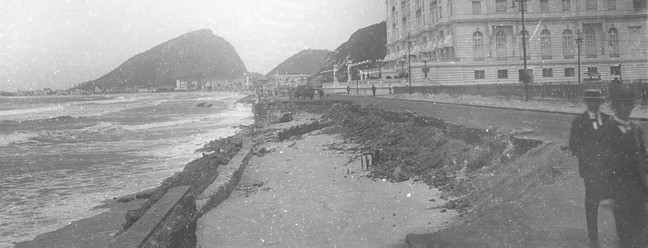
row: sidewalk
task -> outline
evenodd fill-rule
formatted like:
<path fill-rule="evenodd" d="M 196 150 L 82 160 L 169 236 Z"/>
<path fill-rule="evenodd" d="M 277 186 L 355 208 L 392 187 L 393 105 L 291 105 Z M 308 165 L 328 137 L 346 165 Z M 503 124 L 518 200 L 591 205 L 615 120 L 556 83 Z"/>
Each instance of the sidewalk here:
<path fill-rule="evenodd" d="M 380 180 L 376 181 L 366 178 L 356 154 L 351 151 L 358 145 L 345 143 L 330 128 L 316 131 L 301 138 L 280 143 L 270 142 L 259 145 L 272 151 L 261 157 L 253 157 L 237 188 L 228 199 L 199 219 L 197 225 L 198 247 L 407 247 L 405 236 L 410 233 L 422 233 L 433 232 L 450 223 L 456 215 L 455 211 L 447 211 L 441 207 L 446 201 L 439 198 L 439 192 L 420 182 L 392 183 Z M 296 116 L 296 121 L 273 125 L 265 128 L 285 128 L 302 123 L 314 115 Z"/>

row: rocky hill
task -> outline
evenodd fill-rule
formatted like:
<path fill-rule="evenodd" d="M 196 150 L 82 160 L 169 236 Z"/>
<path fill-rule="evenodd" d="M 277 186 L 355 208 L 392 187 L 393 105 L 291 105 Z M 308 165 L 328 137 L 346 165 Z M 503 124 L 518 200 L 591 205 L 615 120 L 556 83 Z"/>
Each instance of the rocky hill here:
<path fill-rule="evenodd" d="M 361 29 L 352 34 L 348 40 L 326 56 L 318 73 L 311 81 L 315 83 L 328 82 L 332 81 L 332 75 L 331 71 L 334 67 L 334 65 L 338 65 L 337 77 L 339 81 L 347 81 L 346 65 L 344 67 L 347 55 L 354 62 L 369 60 L 376 60 L 384 58 L 387 51 L 386 44 L 387 40 L 386 35 L 386 24 L 384 21 Z"/>
<path fill-rule="evenodd" d="M 158 87 L 175 87 L 175 81 L 179 79 L 201 80 L 210 79 L 229 79 L 238 77 L 247 71 L 245 66 L 232 45 L 224 39 L 213 34 L 212 30 L 204 29 L 187 33 L 152 48 L 131 58 L 107 74 L 95 80 L 83 83 L 76 87 L 83 90 L 92 90 L 96 86 L 101 88 L 118 87 L 134 87 L 139 88 Z"/>
<path fill-rule="evenodd" d="M 300 52 L 292 56 L 280 64 L 270 71 L 267 75 L 282 74 L 302 74 L 311 75 L 319 72 L 323 59 L 331 52 L 328 50 L 324 50 L 308 49 Z"/>

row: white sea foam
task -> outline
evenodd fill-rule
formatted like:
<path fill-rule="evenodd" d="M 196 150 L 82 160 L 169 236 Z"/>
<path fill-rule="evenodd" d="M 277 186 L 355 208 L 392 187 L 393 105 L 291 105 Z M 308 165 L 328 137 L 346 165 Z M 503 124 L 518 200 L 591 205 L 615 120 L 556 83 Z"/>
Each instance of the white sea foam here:
<path fill-rule="evenodd" d="M 133 102 L 141 100 L 149 99 L 152 97 L 150 96 L 131 96 L 127 97 L 123 96 L 122 96 L 117 97 L 112 99 L 88 101 L 78 102 L 75 104 L 109 104 L 122 103 Z"/>
<path fill-rule="evenodd" d="M 64 109 L 64 105 L 52 105 L 54 106 L 38 107 L 34 108 L 20 109 L 4 110 L 0 111 L 0 117 L 3 117 L 3 120 L 8 118 L 4 118 L 5 117 L 18 116 L 25 117 L 25 115 L 31 115 L 39 113 L 60 111 Z"/>
<path fill-rule="evenodd" d="M 5 147 L 9 145 L 16 144 L 20 144 L 29 142 L 32 138 L 36 137 L 39 135 L 36 133 L 23 133 L 15 132 L 13 133 L 4 135 L 0 135 L 0 147 Z"/>
<path fill-rule="evenodd" d="M 184 125 L 199 121 L 201 119 L 199 118 L 189 118 L 187 119 L 177 120 L 165 122 L 161 122 L 151 123 L 136 125 L 125 125 L 121 126 L 123 129 L 132 131 L 145 130 L 164 127 L 169 127 L 179 125 Z"/>

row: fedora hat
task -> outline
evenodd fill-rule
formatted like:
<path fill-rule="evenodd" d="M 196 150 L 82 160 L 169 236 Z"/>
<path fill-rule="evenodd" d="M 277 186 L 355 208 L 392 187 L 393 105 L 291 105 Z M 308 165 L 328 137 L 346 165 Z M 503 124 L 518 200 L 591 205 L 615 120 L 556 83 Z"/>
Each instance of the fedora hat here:
<path fill-rule="evenodd" d="M 617 84 L 619 85 L 614 85 L 610 87 L 610 96 L 612 101 L 632 101 L 637 100 L 638 96 L 634 86 L 633 85 L 627 84 Z"/>
<path fill-rule="evenodd" d="M 583 99 L 588 100 L 604 100 L 605 98 L 603 95 L 602 91 L 598 89 L 586 89 L 584 90 Z"/>

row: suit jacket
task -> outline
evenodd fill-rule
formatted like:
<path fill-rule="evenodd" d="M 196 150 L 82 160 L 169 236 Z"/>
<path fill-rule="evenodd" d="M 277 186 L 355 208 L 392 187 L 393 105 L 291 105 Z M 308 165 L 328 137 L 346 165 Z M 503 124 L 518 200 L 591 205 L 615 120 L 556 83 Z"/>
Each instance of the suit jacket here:
<path fill-rule="evenodd" d="M 627 192 L 635 192 L 634 188 L 638 187 L 642 189 L 643 193 L 632 197 L 643 197 L 640 199 L 648 200 L 647 185 L 646 179 L 645 160 L 647 156 L 646 151 L 646 146 L 643 139 L 643 133 L 639 126 L 631 124 L 631 130 L 627 130 L 624 134 L 615 122 L 614 122 L 605 128 L 606 138 L 610 151 L 610 164 L 613 170 L 612 175 L 613 184 L 617 189 L 617 194 L 623 194 Z"/>
<path fill-rule="evenodd" d="M 594 124 L 589 115 L 588 112 L 584 112 L 573 120 L 570 132 L 569 147 L 573 154 L 579 158 L 579 173 L 581 177 L 600 183 L 607 182 L 611 169 L 608 162 L 606 162 L 609 148 L 606 144 L 605 137 L 604 128 L 610 125 L 613 121 L 610 115 L 600 113 L 602 125 L 599 123 Z"/>

